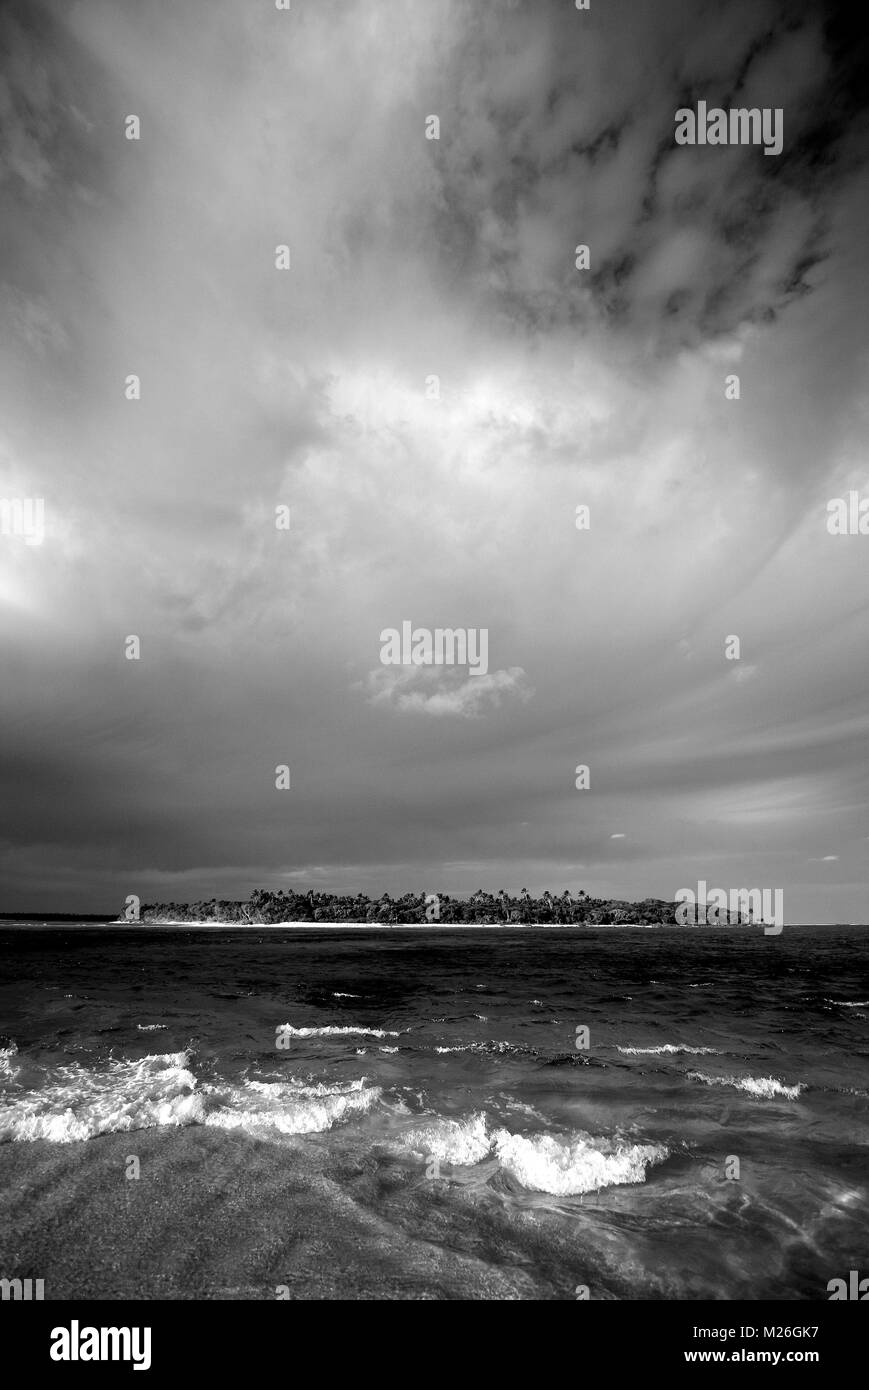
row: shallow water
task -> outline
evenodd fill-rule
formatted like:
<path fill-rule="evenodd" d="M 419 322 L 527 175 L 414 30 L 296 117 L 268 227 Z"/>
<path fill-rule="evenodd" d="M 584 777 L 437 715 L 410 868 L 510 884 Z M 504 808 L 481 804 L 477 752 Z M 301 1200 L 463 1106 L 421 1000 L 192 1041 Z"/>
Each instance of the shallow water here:
<path fill-rule="evenodd" d="M 411 1270 L 406 1243 L 425 1238 L 441 1291 L 450 1294 L 447 1255 L 472 1261 L 482 1296 L 491 1281 L 514 1297 L 572 1297 L 583 1283 L 594 1297 L 825 1298 L 827 1282 L 869 1262 L 867 1123 L 869 1112 L 869 934 L 858 928 L 791 928 L 772 938 L 754 930 L 410 930 L 140 928 L 63 926 L 1 928 L 0 1141 L 85 1148 L 113 1131 L 208 1129 L 218 1143 L 263 1142 L 319 1184 L 326 1214 L 373 1223 L 392 1290 L 427 1297 L 417 1255 Z"/>

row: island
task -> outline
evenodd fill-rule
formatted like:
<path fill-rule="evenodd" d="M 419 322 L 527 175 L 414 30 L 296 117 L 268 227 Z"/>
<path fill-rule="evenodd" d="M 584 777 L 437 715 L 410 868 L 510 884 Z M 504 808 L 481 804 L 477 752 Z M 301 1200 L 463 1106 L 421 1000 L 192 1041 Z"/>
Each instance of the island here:
<path fill-rule="evenodd" d="M 305 892 L 256 890 L 244 901 L 210 899 L 187 903 L 172 902 L 142 905 L 138 920 L 143 923 L 175 923 L 222 924 L 243 926 L 316 923 L 358 925 L 454 925 L 507 926 L 576 925 L 651 926 L 676 925 L 676 903 L 650 897 L 636 902 L 591 897 L 583 891 L 532 895 L 524 888 L 517 897 L 502 889 L 493 894 L 480 889 L 467 898 L 428 892 L 371 898 L 364 894 L 342 894 L 309 890 Z M 745 916 L 731 913 L 728 925 L 749 925 Z"/>

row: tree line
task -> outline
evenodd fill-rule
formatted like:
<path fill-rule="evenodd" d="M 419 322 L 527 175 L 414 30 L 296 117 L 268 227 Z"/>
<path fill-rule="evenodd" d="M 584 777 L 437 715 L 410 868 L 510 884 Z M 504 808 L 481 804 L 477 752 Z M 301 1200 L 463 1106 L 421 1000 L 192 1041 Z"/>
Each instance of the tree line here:
<path fill-rule="evenodd" d="M 479 890 L 466 899 L 445 894 L 409 893 L 393 898 L 388 892 L 375 899 L 363 894 L 341 894 L 311 890 L 304 893 L 256 889 L 246 902 L 213 899 L 181 904 L 173 902 L 143 905 L 140 915 L 142 921 L 188 921 L 261 925 L 285 922 L 337 922 L 383 924 L 423 924 L 429 923 L 497 925 L 586 924 L 636 925 L 674 923 L 676 904 L 651 897 L 638 902 L 593 898 L 584 892 L 555 894 L 547 890 L 535 897 L 524 888 L 515 896 L 502 889 L 495 893 Z"/>

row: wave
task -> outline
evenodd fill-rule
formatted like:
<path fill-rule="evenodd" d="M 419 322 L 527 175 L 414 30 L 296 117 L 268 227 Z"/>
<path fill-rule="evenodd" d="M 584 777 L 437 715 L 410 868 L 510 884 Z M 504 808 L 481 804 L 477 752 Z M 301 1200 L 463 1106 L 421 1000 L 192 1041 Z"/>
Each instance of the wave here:
<path fill-rule="evenodd" d="M 8 1047 L 0 1048 L 0 1079 L 12 1079 L 19 1074 L 20 1068 L 13 1060 L 18 1054 L 18 1046 L 13 1042 Z"/>
<path fill-rule="evenodd" d="M 167 1030 L 168 1025 L 162 1024 L 137 1024 L 137 1030 L 145 1032 Z"/>
<path fill-rule="evenodd" d="M 45 1084 L 38 1090 L 7 1091 L 0 1103 L 0 1141 L 33 1141 L 41 1139 L 60 1143 L 82 1141 L 104 1134 L 158 1127 L 198 1125 L 293 1134 L 320 1132 L 371 1108 L 381 1095 L 379 1088 L 365 1086 L 364 1079 L 332 1085 L 300 1083 L 292 1079 L 272 1083 L 247 1080 L 239 1086 L 200 1084 L 189 1068 L 188 1052 L 146 1056 L 135 1061 L 113 1061 L 100 1071 L 72 1063 L 47 1071 Z"/>
<path fill-rule="evenodd" d="M 616 1143 L 581 1133 L 571 1138 L 546 1134 L 530 1136 L 513 1134 L 501 1129 L 495 1134 L 495 1151 L 502 1166 L 524 1187 L 556 1195 L 575 1195 L 614 1186 L 645 1182 L 647 1168 L 666 1159 L 670 1152 L 662 1145 Z"/>
<path fill-rule="evenodd" d="M 320 1027 L 307 1027 L 297 1028 L 289 1024 L 282 1024 L 277 1031 L 289 1036 L 304 1038 L 326 1036 L 347 1036 L 351 1035 L 381 1038 L 390 1037 L 397 1037 L 401 1035 L 400 1030 L 388 1030 L 358 1026 L 339 1026 L 331 1025 Z"/>
<path fill-rule="evenodd" d="M 474 1165 L 489 1155 L 492 1141 L 488 1132 L 485 1114 L 478 1112 L 463 1120 L 440 1117 L 429 1124 L 416 1127 L 396 1139 L 398 1146 L 407 1150 L 444 1163 L 462 1165 Z"/>
<path fill-rule="evenodd" d="M 515 1055 L 536 1056 L 538 1052 L 535 1048 L 519 1044 L 514 1044 L 507 1041 L 492 1041 L 473 1042 L 464 1044 L 435 1046 L 434 1051 L 439 1054 L 471 1052 L 489 1055 Z"/>
<path fill-rule="evenodd" d="M 188 1053 L 149 1055 L 134 1062 L 112 1061 L 104 1071 L 95 1071 L 74 1063 L 55 1068 L 47 1084 L 39 1090 L 7 1095 L 0 1104 L 0 1139 L 29 1141 L 42 1139 L 59 1142 L 80 1141 L 111 1132 L 202 1122 L 206 1111 L 201 1097 L 195 1093 L 196 1080 L 188 1068 Z"/>
<path fill-rule="evenodd" d="M 247 1081 L 241 1086 L 203 1088 L 217 1103 L 205 1116 L 205 1125 L 224 1129 L 242 1129 L 250 1133 L 265 1131 L 294 1135 L 329 1131 L 333 1125 L 356 1115 L 367 1113 L 381 1096 L 381 1088 L 365 1086 L 364 1078 L 345 1083 L 309 1085 L 293 1080 L 274 1082 Z"/>
<path fill-rule="evenodd" d="M 825 1002 L 835 1005 L 842 1008 L 865 1008 L 869 1007 L 869 1000 L 863 1001 L 842 1001 L 825 998 Z"/>
<path fill-rule="evenodd" d="M 625 1047 L 617 1046 L 617 1051 L 624 1055 L 674 1055 L 681 1054 L 702 1055 L 719 1054 L 719 1050 L 714 1048 L 683 1045 L 664 1044 L 657 1046 L 643 1048 L 639 1047 Z"/>
<path fill-rule="evenodd" d="M 727 1086 L 735 1088 L 755 1097 L 769 1099 L 778 1097 L 790 1100 L 797 1100 L 806 1083 L 786 1084 L 772 1077 L 763 1078 L 712 1077 L 700 1072 L 688 1072 L 689 1079 L 697 1080 L 711 1086 Z"/>
<path fill-rule="evenodd" d="M 613 1186 L 645 1182 L 647 1168 L 666 1159 L 670 1152 L 662 1145 L 625 1143 L 592 1136 L 584 1132 L 561 1136 L 549 1134 L 516 1134 L 504 1128 L 489 1129 L 485 1114 L 478 1112 L 464 1119 L 441 1118 L 408 1131 L 396 1141 L 401 1148 L 430 1160 L 461 1166 L 474 1166 L 489 1157 L 496 1157 L 500 1167 L 526 1189 L 562 1196 L 577 1195 Z"/>

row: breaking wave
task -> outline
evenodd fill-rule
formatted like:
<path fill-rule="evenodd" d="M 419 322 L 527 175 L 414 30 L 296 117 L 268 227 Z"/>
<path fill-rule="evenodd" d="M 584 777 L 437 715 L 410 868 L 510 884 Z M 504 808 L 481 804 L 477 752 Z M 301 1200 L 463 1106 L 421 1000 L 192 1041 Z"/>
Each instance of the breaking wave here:
<path fill-rule="evenodd" d="M 13 1060 L 18 1054 L 18 1047 L 13 1041 L 8 1047 L 0 1048 L 0 1079 L 13 1079 L 18 1073 L 20 1069 L 17 1063 Z"/>
<path fill-rule="evenodd" d="M 668 1151 L 663 1145 L 614 1143 L 581 1133 L 571 1137 L 546 1134 L 530 1136 L 512 1134 L 505 1130 L 498 1130 L 494 1138 L 495 1150 L 501 1164 L 524 1187 L 557 1195 L 574 1195 L 619 1185 L 645 1182 L 647 1167 L 668 1158 Z"/>
<path fill-rule="evenodd" d="M 356 1026 L 339 1026 L 331 1025 L 320 1027 L 307 1027 L 297 1028 L 289 1024 L 282 1024 L 278 1031 L 288 1036 L 304 1038 L 332 1036 L 360 1036 L 382 1038 L 400 1036 L 400 1030 L 389 1030 Z"/>
<path fill-rule="evenodd" d="M 413 1128 L 397 1139 L 398 1146 L 409 1152 L 418 1153 L 448 1164 L 473 1165 L 485 1158 L 491 1152 L 491 1139 L 488 1133 L 485 1116 L 480 1112 L 462 1120 L 439 1117 L 428 1124 Z"/>
<path fill-rule="evenodd" d="M 47 1071 L 44 1085 L 35 1091 L 8 1086 L 0 1102 L 0 1141 L 48 1141 L 60 1143 L 82 1141 L 104 1134 L 158 1127 L 201 1125 L 289 1134 L 321 1132 L 346 1119 L 368 1111 L 380 1097 L 380 1088 L 366 1086 L 363 1079 L 333 1085 L 300 1083 L 292 1079 L 278 1082 L 245 1081 L 239 1085 L 198 1085 L 186 1052 L 147 1056 L 135 1061 L 113 1061 L 99 1071 L 73 1063 Z M 14 1049 L 3 1049 L 0 1060 L 14 1055 Z"/>
<path fill-rule="evenodd" d="M 680 1054 L 703 1055 L 719 1055 L 719 1050 L 714 1048 L 683 1045 L 666 1044 L 652 1047 L 625 1047 L 617 1046 L 617 1052 L 626 1055 L 675 1055 Z"/>
<path fill-rule="evenodd" d="M 688 1078 L 702 1082 L 707 1085 L 732 1087 L 754 1097 L 767 1099 L 780 1098 L 796 1100 L 805 1088 L 804 1083 L 786 1084 L 772 1077 L 760 1078 L 715 1077 L 699 1072 L 688 1072 Z"/>
<path fill-rule="evenodd" d="M 504 1128 L 489 1129 L 485 1115 L 479 1112 L 464 1119 L 438 1118 L 428 1124 L 414 1127 L 399 1138 L 398 1145 L 404 1150 L 449 1164 L 472 1166 L 491 1156 L 497 1158 L 501 1168 L 526 1189 L 562 1196 L 577 1195 L 613 1186 L 645 1182 L 647 1168 L 666 1159 L 670 1153 L 663 1145 L 626 1143 L 595 1137 L 583 1132 L 570 1135 L 534 1134 L 515 1134 Z"/>
<path fill-rule="evenodd" d="M 202 1122 L 205 1113 L 202 1098 L 195 1093 L 196 1079 L 187 1067 L 188 1055 L 184 1053 L 150 1055 L 135 1061 L 112 1061 L 105 1070 L 95 1071 L 73 1063 L 53 1069 L 45 1086 L 38 1090 L 7 1094 L 0 1103 L 0 1139 L 29 1141 L 43 1139 L 58 1142 L 80 1141 L 111 1132 Z"/>
<path fill-rule="evenodd" d="M 325 1132 L 345 1119 L 368 1112 L 381 1096 L 380 1088 L 366 1086 L 362 1078 L 347 1083 L 307 1085 L 293 1080 L 277 1082 L 248 1081 L 238 1087 L 204 1088 L 219 1101 L 217 1107 L 206 1114 L 205 1125 L 225 1129 L 242 1129 L 248 1132 L 267 1130 L 289 1135 Z"/>

